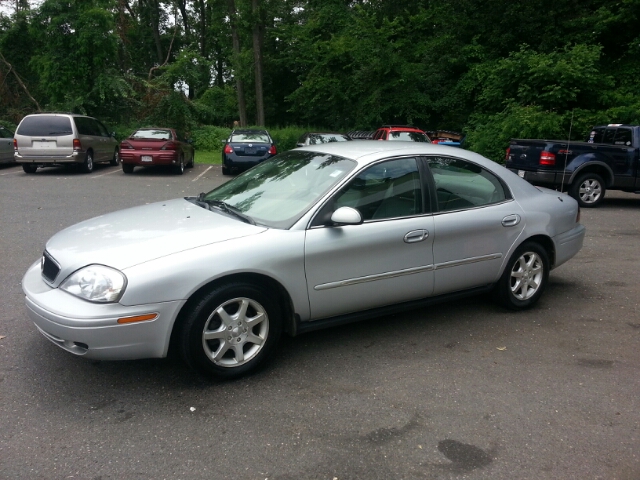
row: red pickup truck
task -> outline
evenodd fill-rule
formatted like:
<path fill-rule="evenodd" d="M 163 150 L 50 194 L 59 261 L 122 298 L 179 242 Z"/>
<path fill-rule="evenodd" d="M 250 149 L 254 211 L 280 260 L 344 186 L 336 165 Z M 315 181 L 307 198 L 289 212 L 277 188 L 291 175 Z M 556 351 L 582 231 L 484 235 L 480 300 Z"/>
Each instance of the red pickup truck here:
<path fill-rule="evenodd" d="M 603 201 L 606 189 L 640 193 L 640 126 L 619 124 L 594 126 L 585 142 L 572 142 L 561 140 L 512 139 L 506 153 L 506 167 L 531 183 L 537 185 L 566 191 L 577 200 L 581 207 L 596 207 Z"/>

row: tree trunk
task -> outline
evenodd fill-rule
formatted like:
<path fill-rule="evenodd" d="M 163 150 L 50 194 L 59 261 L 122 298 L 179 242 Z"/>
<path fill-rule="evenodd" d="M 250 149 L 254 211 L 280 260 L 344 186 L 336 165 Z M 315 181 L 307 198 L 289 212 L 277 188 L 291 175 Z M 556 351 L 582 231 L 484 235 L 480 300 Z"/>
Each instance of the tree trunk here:
<path fill-rule="evenodd" d="M 252 10 L 254 23 L 253 30 L 254 69 L 256 96 L 256 124 L 263 127 L 265 124 L 263 89 L 262 56 L 263 32 L 262 17 L 259 2 L 259 0 L 252 0 Z"/>
<path fill-rule="evenodd" d="M 234 75 L 236 83 L 238 102 L 239 124 L 243 127 L 247 126 L 247 119 L 246 104 L 244 92 L 244 83 L 238 71 L 238 65 L 240 61 L 240 54 L 241 52 L 239 35 L 237 27 L 237 13 L 234 0 L 228 0 L 228 6 L 232 36 L 234 59 Z"/>

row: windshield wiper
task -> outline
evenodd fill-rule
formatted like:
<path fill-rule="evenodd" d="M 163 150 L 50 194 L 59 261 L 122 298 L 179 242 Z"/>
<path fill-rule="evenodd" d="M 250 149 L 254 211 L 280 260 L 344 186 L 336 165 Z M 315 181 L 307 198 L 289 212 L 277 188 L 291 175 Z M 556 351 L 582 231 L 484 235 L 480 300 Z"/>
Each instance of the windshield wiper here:
<path fill-rule="evenodd" d="M 203 198 L 201 199 L 202 194 L 199 194 L 198 200 L 211 206 L 217 207 L 218 208 L 226 213 L 236 217 L 245 222 L 254 225 L 256 224 L 254 220 L 250 217 L 242 212 L 237 208 L 230 205 L 225 202 L 218 200 L 208 200 Z"/>

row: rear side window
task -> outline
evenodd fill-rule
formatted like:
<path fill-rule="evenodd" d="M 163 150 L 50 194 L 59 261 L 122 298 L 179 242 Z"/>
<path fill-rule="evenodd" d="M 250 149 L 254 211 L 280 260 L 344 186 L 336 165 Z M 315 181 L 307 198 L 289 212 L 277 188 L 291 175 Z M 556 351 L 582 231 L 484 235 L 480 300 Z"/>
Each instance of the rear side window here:
<path fill-rule="evenodd" d="M 0 138 L 11 138 L 13 137 L 13 133 L 6 129 L 2 127 L 0 127 Z"/>
<path fill-rule="evenodd" d="M 444 157 L 430 157 L 429 166 L 435 182 L 438 206 L 438 210 L 442 212 L 484 206 L 504 201 L 508 195 L 499 179 L 492 173 L 475 164 L 459 159 Z"/>
<path fill-rule="evenodd" d="M 17 133 L 19 135 L 40 137 L 61 136 L 71 135 L 73 132 L 69 117 L 55 116 L 39 115 L 37 116 L 25 117 L 20 124 Z"/>
<path fill-rule="evenodd" d="M 631 129 L 623 128 L 618 128 L 615 135 L 614 142 L 615 145 L 619 145 L 630 146 L 632 143 L 632 133 Z"/>
<path fill-rule="evenodd" d="M 101 136 L 100 128 L 95 120 L 87 117 L 74 117 L 74 121 L 78 130 L 79 134 L 83 135 L 96 136 Z"/>

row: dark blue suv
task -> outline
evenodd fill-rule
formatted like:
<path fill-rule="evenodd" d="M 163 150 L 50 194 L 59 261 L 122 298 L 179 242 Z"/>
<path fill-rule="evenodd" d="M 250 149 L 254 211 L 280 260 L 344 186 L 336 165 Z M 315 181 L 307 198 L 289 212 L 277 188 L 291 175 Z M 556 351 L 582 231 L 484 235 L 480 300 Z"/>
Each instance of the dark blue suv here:
<path fill-rule="evenodd" d="M 226 141 L 222 153 L 222 171 L 223 175 L 227 175 L 231 174 L 233 170 L 245 170 L 275 155 L 277 151 L 274 141 L 266 130 L 250 129 L 234 129 Z"/>

